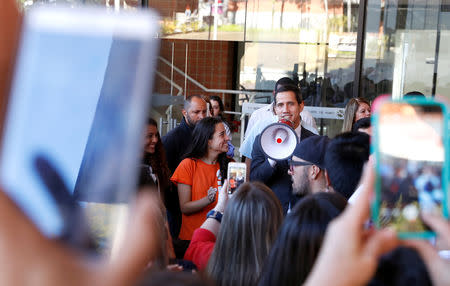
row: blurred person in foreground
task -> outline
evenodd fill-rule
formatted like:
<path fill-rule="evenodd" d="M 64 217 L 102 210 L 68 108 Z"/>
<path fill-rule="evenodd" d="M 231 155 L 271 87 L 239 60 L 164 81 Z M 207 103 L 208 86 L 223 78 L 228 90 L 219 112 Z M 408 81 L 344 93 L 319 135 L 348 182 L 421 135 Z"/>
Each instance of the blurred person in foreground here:
<path fill-rule="evenodd" d="M 160 225 L 158 201 L 152 194 L 144 193 L 139 195 L 130 217 L 126 234 L 115 258 L 109 259 L 94 259 L 85 256 L 82 252 L 69 247 L 58 241 L 45 237 L 8 196 L 0 189 L 0 242 L 2 275 L 0 275 L 0 285 L 47 285 L 134 285 L 141 277 L 148 264 L 160 255 L 162 242 L 158 229 Z M 0 5 L 0 91 L 1 107 L 4 111 L 14 63 L 14 58 L 19 37 L 21 18 L 14 0 L 1 0 Z"/>
<path fill-rule="evenodd" d="M 259 281 L 258 286 L 274 286 L 278 285 L 289 286 L 295 286 L 303 284 L 312 268 L 319 252 L 328 224 L 344 210 L 347 204 L 346 200 L 339 193 L 326 193 L 322 192 L 307 196 L 300 201 L 286 217 L 281 227 L 276 240 L 266 261 Z"/>
<path fill-rule="evenodd" d="M 261 273 L 264 260 L 269 252 L 283 218 L 280 204 L 270 189 L 263 184 L 256 182 L 246 182 L 238 188 L 229 201 L 227 192 L 228 182 L 220 189 L 218 205 L 208 215 L 201 227 L 195 231 L 190 245 L 184 258 L 194 261 L 200 270 L 206 269 L 206 274 L 220 286 L 228 285 L 247 286 L 255 285 Z"/>

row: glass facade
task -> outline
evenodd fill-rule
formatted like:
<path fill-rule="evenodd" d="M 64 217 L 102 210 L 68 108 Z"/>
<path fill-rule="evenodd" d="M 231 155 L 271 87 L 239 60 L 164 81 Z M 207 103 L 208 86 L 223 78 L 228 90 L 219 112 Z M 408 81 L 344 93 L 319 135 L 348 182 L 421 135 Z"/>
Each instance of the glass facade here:
<path fill-rule="evenodd" d="M 331 137 L 340 132 L 343 118 L 343 109 L 350 98 L 356 95 L 372 100 L 380 94 L 391 94 L 395 97 L 400 97 L 407 92 L 418 91 L 428 95 L 448 96 L 450 89 L 450 79 L 447 68 L 450 61 L 447 47 L 450 43 L 450 6 L 444 0 L 364 0 L 362 7 L 359 0 L 146 0 L 17 0 L 25 8 L 42 3 L 100 4 L 113 9 L 135 9 L 142 5 L 156 9 L 161 14 L 161 47 L 155 92 L 159 96 L 174 95 L 185 96 L 193 94 L 220 95 L 224 99 L 227 110 L 231 111 L 230 119 L 239 125 L 242 102 L 269 103 L 272 89 L 279 78 L 286 76 L 293 78 L 301 89 L 307 108 L 316 118 L 320 133 Z M 156 117 L 163 117 L 166 125 L 174 126 L 169 121 L 181 117 L 177 109 L 169 106 L 175 101 L 162 100 L 155 108 Z"/>
<path fill-rule="evenodd" d="M 449 97 L 450 85 L 450 79 L 447 68 L 450 60 L 447 47 L 450 42 L 450 10 L 448 5 L 445 1 L 433 0 L 392 0 L 388 1 L 382 0 L 368 0 L 366 23 L 364 55 L 362 74 L 362 81 L 368 88 L 362 90 L 362 95 L 370 99 L 381 94 L 392 94 L 395 99 L 411 91 L 418 91 L 427 96 L 438 95 Z"/>

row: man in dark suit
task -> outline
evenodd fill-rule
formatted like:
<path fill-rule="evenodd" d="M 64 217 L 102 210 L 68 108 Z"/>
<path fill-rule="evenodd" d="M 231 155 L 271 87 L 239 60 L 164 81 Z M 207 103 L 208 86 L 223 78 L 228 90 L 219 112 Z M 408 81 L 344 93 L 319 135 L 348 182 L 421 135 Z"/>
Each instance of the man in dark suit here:
<path fill-rule="evenodd" d="M 279 199 L 285 213 L 294 206 L 298 199 L 292 193 L 292 183 L 290 175 L 288 174 L 289 166 L 287 160 L 275 161 L 267 157 L 264 153 L 261 146 L 261 134 L 257 136 L 253 146 L 250 173 L 250 181 L 261 181 L 271 188 Z M 301 117 L 299 115 L 303 108 L 301 95 L 299 90 L 296 86 L 290 85 L 280 86 L 275 92 L 274 97 L 274 107 L 276 115 L 280 118 L 291 121 L 294 129 L 300 141 L 308 137 L 316 135 L 301 126 Z"/>

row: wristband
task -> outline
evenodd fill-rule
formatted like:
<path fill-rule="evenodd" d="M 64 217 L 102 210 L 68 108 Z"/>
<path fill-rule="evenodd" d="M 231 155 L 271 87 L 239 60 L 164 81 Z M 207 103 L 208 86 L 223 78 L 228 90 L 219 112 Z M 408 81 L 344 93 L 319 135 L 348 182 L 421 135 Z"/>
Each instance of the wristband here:
<path fill-rule="evenodd" d="M 216 220 L 220 223 L 221 223 L 222 218 L 223 214 L 221 212 L 214 210 L 212 210 L 207 213 L 207 218 L 212 218 Z"/>

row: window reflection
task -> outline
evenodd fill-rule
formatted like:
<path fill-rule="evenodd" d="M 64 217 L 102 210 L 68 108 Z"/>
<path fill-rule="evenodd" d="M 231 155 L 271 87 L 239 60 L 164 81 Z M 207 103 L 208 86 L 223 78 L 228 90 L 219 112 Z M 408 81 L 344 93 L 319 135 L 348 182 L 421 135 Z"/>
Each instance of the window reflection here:
<path fill-rule="evenodd" d="M 365 55 L 363 63 L 363 77 L 366 82 L 371 82 L 370 86 L 362 90 L 363 96 L 370 98 L 385 93 L 392 94 L 396 98 L 402 97 L 402 95 L 412 91 L 417 91 L 430 96 L 433 92 L 433 87 L 436 86 L 436 94 L 447 94 L 450 90 L 450 84 L 447 70 L 444 66 L 449 63 L 446 48 L 448 42 L 450 15 L 443 4 L 442 8 L 439 0 L 418 1 L 400 0 L 368 0 L 365 39 Z M 432 77 L 437 72 L 437 83 Z"/>

